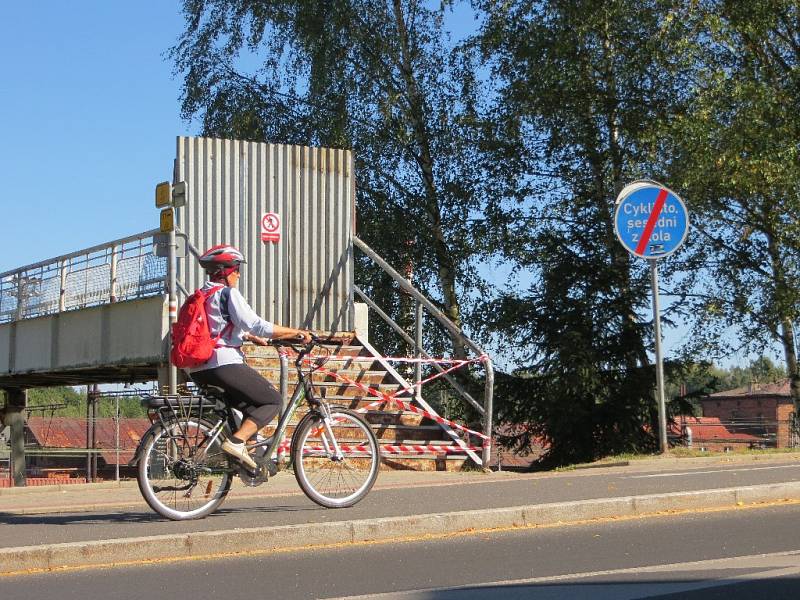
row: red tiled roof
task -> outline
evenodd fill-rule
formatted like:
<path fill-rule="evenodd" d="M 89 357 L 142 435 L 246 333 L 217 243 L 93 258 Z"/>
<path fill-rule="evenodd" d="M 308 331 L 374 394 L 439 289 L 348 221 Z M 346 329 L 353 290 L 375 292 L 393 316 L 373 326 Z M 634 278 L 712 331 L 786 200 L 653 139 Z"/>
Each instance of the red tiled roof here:
<path fill-rule="evenodd" d="M 64 417 L 40 417 L 32 416 L 27 419 L 27 426 L 39 446 L 53 448 L 87 448 L 87 419 Z M 140 440 L 151 424 L 148 419 L 120 418 L 119 436 L 120 448 L 134 450 Z M 111 449 L 114 456 L 115 440 L 115 424 L 113 418 L 96 418 L 95 434 L 95 448 Z"/>
<path fill-rule="evenodd" d="M 790 383 L 788 378 L 783 381 L 775 383 L 765 384 L 754 383 L 749 385 L 725 391 L 717 392 L 709 395 L 708 398 L 721 399 L 732 397 L 739 398 L 749 396 L 773 396 L 790 397 Z"/>
<path fill-rule="evenodd" d="M 109 451 L 101 451 L 97 454 L 104 460 L 107 465 L 115 465 L 117 460 L 116 450 L 111 450 Z M 121 450 L 119 454 L 119 464 L 123 466 L 128 464 L 133 458 L 134 454 L 134 450 Z"/>

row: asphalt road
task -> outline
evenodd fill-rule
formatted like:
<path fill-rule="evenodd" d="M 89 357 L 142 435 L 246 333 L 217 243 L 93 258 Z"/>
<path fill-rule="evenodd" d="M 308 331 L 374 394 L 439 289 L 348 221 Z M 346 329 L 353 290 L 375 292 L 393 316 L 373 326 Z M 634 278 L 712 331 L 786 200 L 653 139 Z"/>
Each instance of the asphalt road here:
<path fill-rule="evenodd" d="M 797 534 L 800 508 L 796 505 L 627 520 L 587 525 L 553 527 L 378 544 L 345 545 L 313 551 L 285 552 L 208 561 L 199 560 L 29 576 L 0 577 L 0 596 L 5 600 L 37 598 L 82 599 L 104 597 L 137 600 L 148 597 L 201 598 L 222 597 L 231 599 L 274 598 L 286 599 L 367 597 L 400 600 L 500 599 L 511 600 L 518 598 L 593 600 L 640 598 L 711 600 L 718 598 L 727 600 L 796 598 L 800 587 L 800 538 Z"/>
<path fill-rule="evenodd" d="M 676 471 L 620 472 L 609 469 L 522 476 L 507 480 L 460 484 L 373 490 L 365 500 L 350 509 L 331 510 L 321 508 L 299 493 L 275 498 L 229 500 L 215 513 L 203 520 L 186 522 L 174 522 L 163 519 L 144 506 L 108 511 L 21 515 L 0 513 L 0 548 L 68 542 L 183 533 L 316 522 L 338 521 L 504 507 L 588 499 L 722 488 L 784 482 L 800 481 L 800 464 L 796 462 L 762 465 L 717 466 Z"/>

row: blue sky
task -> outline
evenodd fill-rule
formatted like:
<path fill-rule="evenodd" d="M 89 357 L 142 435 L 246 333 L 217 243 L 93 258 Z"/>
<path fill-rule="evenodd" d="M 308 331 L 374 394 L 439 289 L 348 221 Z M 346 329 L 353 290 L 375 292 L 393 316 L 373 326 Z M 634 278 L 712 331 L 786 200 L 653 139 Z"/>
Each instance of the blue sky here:
<path fill-rule="evenodd" d="M 197 133 L 179 117 L 180 81 L 172 78 L 172 64 L 164 55 L 184 28 L 178 2 L 150 0 L 127 3 L 95 0 L 81 0 L 73 2 L 5 2 L 0 15 L 0 129 L 3 138 L 0 147 L 0 205 L 4 232 L 0 242 L 0 272 L 79 249 L 158 227 L 158 213 L 152 200 L 157 182 L 171 179 L 176 136 Z"/>
<path fill-rule="evenodd" d="M 158 214 L 152 202 L 156 183 L 171 179 L 176 135 L 197 135 L 199 128 L 180 119 L 180 81 L 172 76 L 172 62 L 165 56 L 184 28 L 178 0 L 141 0 L 137 2 L 86 0 L 38 2 L 4 2 L 0 11 L 0 100 L 0 214 L 5 227 L 0 243 L 0 272 L 158 227 Z"/>

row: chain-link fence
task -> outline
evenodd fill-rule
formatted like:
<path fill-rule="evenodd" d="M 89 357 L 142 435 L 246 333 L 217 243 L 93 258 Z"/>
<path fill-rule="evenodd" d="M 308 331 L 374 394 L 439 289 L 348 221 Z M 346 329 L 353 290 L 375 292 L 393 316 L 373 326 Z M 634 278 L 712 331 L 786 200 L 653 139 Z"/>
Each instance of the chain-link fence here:
<path fill-rule="evenodd" d="M 79 407 L 62 404 L 30 407 L 27 411 L 24 434 L 25 438 L 25 464 L 26 482 L 28 486 L 128 479 L 135 477 L 135 469 L 128 465 L 140 440 L 151 424 L 138 392 L 121 391 L 92 394 Z M 0 439 L 0 487 L 12 487 L 13 483 L 10 467 L 8 435 Z"/>
<path fill-rule="evenodd" d="M 168 259 L 153 255 L 154 230 L 69 254 L 0 274 L 0 323 L 126 300 L 147 297 L 164 293 Z"/>

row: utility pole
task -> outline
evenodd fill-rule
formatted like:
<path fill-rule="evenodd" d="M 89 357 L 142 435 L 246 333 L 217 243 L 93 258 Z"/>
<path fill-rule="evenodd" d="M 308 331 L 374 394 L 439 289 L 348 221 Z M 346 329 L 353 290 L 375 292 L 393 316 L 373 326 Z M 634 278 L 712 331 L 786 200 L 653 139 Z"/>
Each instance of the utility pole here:
<path fill-rule="evenodd" d="M 87 482 L 94 482 L 97 475 L 97 456 L 95 452 L 96 440 L 96 425 L 98 388 L 97 384 L 92 384 L 87 387 L 87 414 L 86 436 L 87 458 Z"/>

